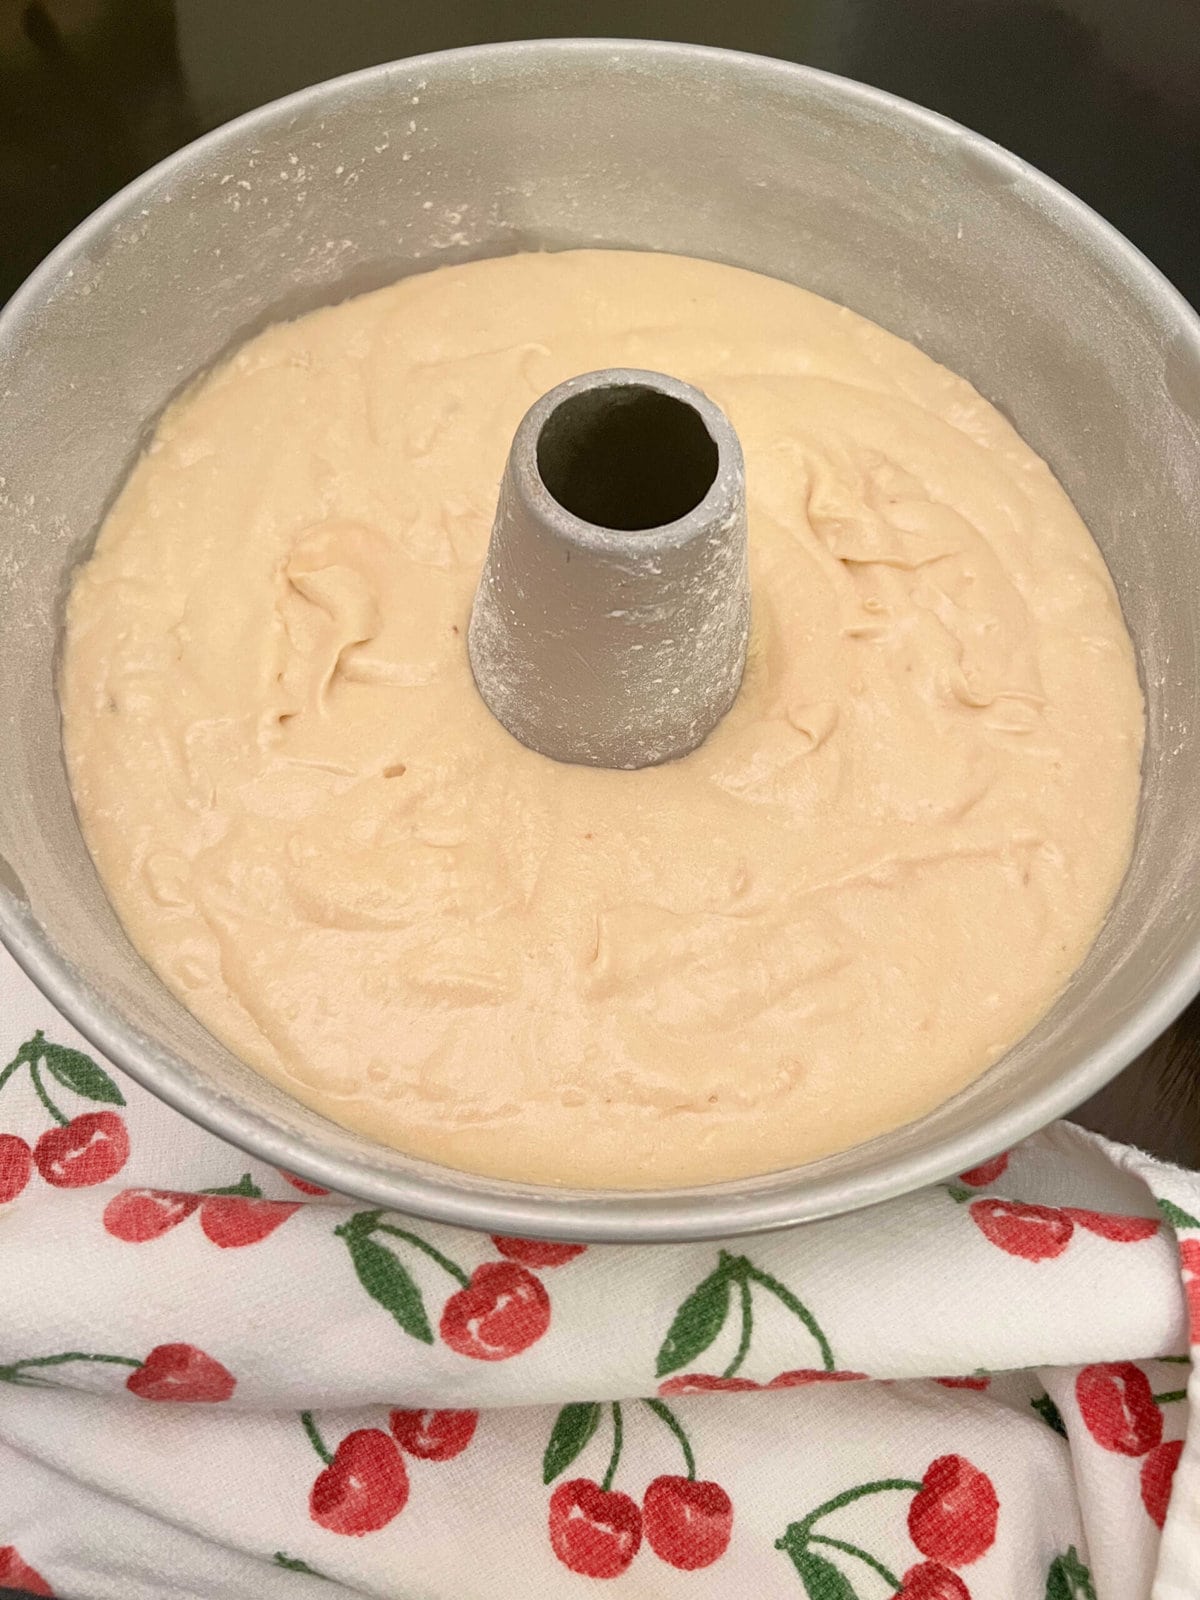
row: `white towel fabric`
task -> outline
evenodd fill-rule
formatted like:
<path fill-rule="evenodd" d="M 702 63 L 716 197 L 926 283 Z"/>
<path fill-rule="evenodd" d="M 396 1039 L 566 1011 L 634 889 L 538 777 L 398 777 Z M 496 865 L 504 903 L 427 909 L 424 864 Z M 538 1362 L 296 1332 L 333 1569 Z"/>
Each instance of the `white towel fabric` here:
<path fill-rule="evenodd" d="M 558 1248 L 453 1232 L 305 1189 L 189 1124 L 97 1058 L 3 955 L 0 959 L 0 1379 L 0 1584 L 66 1600 L 325 1600 L 354 1593 L 398 1600 L 545 1600 L 609 1592 L 623 1600 L 885 1600 L 1195 1600 L 1200 1594 L 1200 1441 L 1188 1437 L 1189 1337 L 1200 1338 L 1200 1179 L 1060 1123 L 972 1174 L 869 1211 L 722 1246 Z"/>

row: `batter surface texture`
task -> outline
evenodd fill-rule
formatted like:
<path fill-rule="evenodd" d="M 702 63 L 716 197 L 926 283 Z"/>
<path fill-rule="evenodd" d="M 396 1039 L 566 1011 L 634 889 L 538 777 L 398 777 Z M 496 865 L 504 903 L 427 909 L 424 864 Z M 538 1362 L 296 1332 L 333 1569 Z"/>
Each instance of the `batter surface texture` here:
<path fill-rule="evenodd" d="M 61 688 L 69 769 L 85 835 L 112 899 L 136 946 L 195 1015 L 254 1066 L 336 1120 L 417 1155 L 489 1174 L 562 1184 L 655 1188 L 758 1173 L 814 1159 L 914 1119 L 983 1072 L 1042 1015 L 1091 945 L 1125 868 L 1132 841 L 1144 720 L 1133 654 L 1104 561 L 1052 473 L 969 385 L 875 324 L 791 285 L 699 260 L 601 251 L 509 257 L 440 270 L 266 331 L 172 406 L 116 503 L 71 594 Z M 568 376 L 609 365 L 658 369 L 697 385 L 726 410 L 747 460 L 753 615 L 749 668 L 735 707 L 702 748 L 678 763 L 631 773 L 555 764 L 516 743 L 477 697 L 465 652 L 468 619 L 510 438 L 532 400 Z"/>

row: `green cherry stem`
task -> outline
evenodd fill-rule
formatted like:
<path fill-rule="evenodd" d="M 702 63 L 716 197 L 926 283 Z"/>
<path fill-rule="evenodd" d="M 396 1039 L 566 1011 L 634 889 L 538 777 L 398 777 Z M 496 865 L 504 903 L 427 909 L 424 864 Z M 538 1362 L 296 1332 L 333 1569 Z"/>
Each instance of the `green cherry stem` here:
<path fill-rule="evenodd" d="M 801 1547 L 807 1542 L 811 1528 L 819 1519 L 861 1499 L 874 1494 L 891 1491 L 919 1492 L 925 1486 L 919 1481 L 896 1479 L 874 1480 L 845 1491 L 821 1504 L 801 1521 L 791 1524 L 777 1544 L 777 1548 L 789 1548 L 792 1543 L 798 1542 Z"/>
<path fill-rule="evenodd" d="M 1183 1401 L 1187 1398 L 1187 1390 L 1183 1389 L 1155 1394 L 1152 1397 L 1156 1404 L 1160 1405 Z"/>
<path fill-rule="evenodd" d="M 608 1466 L 601 1487 L 604 1492 L 609 1492 L 614 1481 L 622 1450 L 623 1433 L 622 1409 L 619 1402 L 613 1402 L 611 1406 L 613 1422 L 613 1446 Z"/>
<path fill-rule="evenodd" d="M 1160 1363 L 1190 1365 L 1192 1358 L 1188 1355 L 1169 1355 L 1164 1357 L 1156 1358 Z"/>
<path fill-rule="evenodd" d="M 882 1563 L 862 1548 L 846 1541 L 820 1534 L 811 1534 L 808 1541 L 809 1544 L 821 1544 L 838 1550 L 860 1560 L 877 1572 L 895 1593 L 901 1589 L 901 1581 Z"/>
<path fill-rule="evenodd" d="M 0 1368 L 0 1380 L 18 1384 L 24 1381 L 23 1375 L 26 1368 L 41 1368 L 69 1363 L 80 1362 L 118 1364 L 137 1369 L 144 1365 L 141 1360 L 113 1355 L 69 1351 L 53 1355 L 31 1358 L 24 1358 Z"/>
<path fill-rule="evenodd" d="M 662 1421 L 675 1436 L 683 1452 L 686 1468 L 686 1475 L 689 1480 L 695 1481 L 696 1469 L 694 1455 L 686 1433 L 669 1407 L 659 1399 L 644 1399 L 643 1403 Z"/>
<path fill-rule="evenodd" d="M 49 1114 L 58 1124 L 63 1126 L 67 1125 L 70 1119 L 63 1115 L 51 1099 L 45 1089 L 37 1062 L 31 1060 L 29 1063 L 32 1082 L 38 1097 Z"/>
<path fill-rule="evenodd" d="M 746 1274 L 746 1278 L 759 1284 L 774 1296 L 804 1324 L 818 1346 L 825 1371 L 835 1371 L 836 1365 L 831 1347 L 821 1328 L 811 1313 L 786 1286 L 769 1274 L 756 1267 L 751 1266 Z"/>
<path fill-rule="evenodd" d="M 469 1276 L 453 1261 L 417 1235 L 387 1223 L 377 1223 L 371 1231 L 384 1233 L 403 1240 L 421 1251 L 455 1279 L 462 1287 L 467 1288 L 470 1284 Z"/>
<path fill-rule="evenodd" d="M 204 1195 L 219 1196 L 232 1196 L 258 1199 L 262 1197 L 262 1191 L 254 1182 L 250 1173 L 244 1173 L 238 1183 L 230 1186 L 209 1188 L 201 1191 Z"/>
<path fill-rule="evenodd" d="M 288 1556 L 285 1552 L 278 1551 L 273 1554 L 272 1560 L 274 1564 L 286 1570 L 304 1574 L 323 1579 L 325 1575 L 318 1572 L 301 1559 Z"/>
<path fill-rule="evenodd" d="M 0 1072 L 0 1090 L 10 1078 L 22 1065 L 32 1065 L 43 1052 L 45 1042 L 43 1030 L 38 1029 L 33 1036 L 19 1047 L 15 1056 Z"/>
<path fill-rule="evenodd" d="M 326 1465 L 330 1465 L 333 1461 L 334 1457 L 328 1450 L 316 1425 L 311 1411 L 300 1412 L 300 1421 L 314 1450 Z"/>
<path fill-rule="evenodd" d="M 750 1347 L 753 1328 L 753 1310 L 749 1276 L 739 1273 L 739 1285 L 741 1316 L 741 1333 L 738 1347 L 731 1361 L 725 1369 L 723 1376 L 727 1378 L 734 1376 L 743 1364 Z"/>

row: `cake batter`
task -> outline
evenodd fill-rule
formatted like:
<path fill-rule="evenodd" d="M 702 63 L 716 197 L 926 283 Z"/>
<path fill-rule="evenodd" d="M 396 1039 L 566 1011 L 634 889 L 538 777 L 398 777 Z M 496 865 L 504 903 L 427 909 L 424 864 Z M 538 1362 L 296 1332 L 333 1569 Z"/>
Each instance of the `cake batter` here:
<path fill-rule="evenodd" d="M 1043 1014 L 1093 942 L 1131 853 L 1144 719 L 1133 653 L 1101 554 L 1050 471 L 969 384 L 863 318 L 791 285 L 716 264 L 652 254 L 586 251 L 509 257 L 435 271 L 262 333 L 170 407 L 108 518 L 71 594 L 61 688 L 69 772 L 87 842 L 129 937 L 189 1009 L 253 1066 L 335 1120 L 416 1155 L 486 1174 L 559 1184 L 658 1188 L 761 1173 L 821 1157 L 921 1116 L 985 1070 Z M 508 446 L 530 402 L 569 376 L 610 365 L 659 369 L 698 386 L 727 411 L 747 457 L 753 617 L 749 668 L 734 708 L 701 748 L 679 762 L 628 773 L 556 764 L 516 743 L 479 700 L 466 656 L 466 631 Z"/>

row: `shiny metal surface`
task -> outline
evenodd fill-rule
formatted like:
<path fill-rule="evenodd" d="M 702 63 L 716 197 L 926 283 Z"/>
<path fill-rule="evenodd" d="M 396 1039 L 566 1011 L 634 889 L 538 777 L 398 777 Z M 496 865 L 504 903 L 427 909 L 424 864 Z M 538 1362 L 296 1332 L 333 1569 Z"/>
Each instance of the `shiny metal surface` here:
<path fill-rule="evenodd" d="M 1072 196 L 986 140 L 883 93 L 795 66 L 684 46 L 545 40 L 415 59 L 310 89 L 216 131 L 145 176 L 97 213 L 47 260 L 0 317 L 0 437 L 4 443 L 0 538 L 0 932 L 28 972 L 103 1052 L 178 1109 L 254 1154 L 351 1196 L 465 1226 L 574 1239 L 653 1240 L 742 1234 L 869 1204 L 965 1168 L 1079 1103 L 1153 1040 L 1200 984 L 1200 748 L 1197 744 L 1200 547 L 1191 527 L 1200 496 L 1200 325 L 1183 301 L 1139 253 Z M 1149 709 L 1144 794 L 1134 861 L 1111 918 L 1083 968 L 1046 1019 L 985 1077 L 920 1123 L 803 1169 L 689 1191 L 647 1194 L 553 1191 L 460 1175 L 369 1144 L 293 1102 L 222 1049 L 166 992 L 128 945 L 106 901 L 78 832 L 61 758 L 54 670 L 62 588 L 159 410 L 190 377 L 265 323 L 445 261 L 525 248 L 602 244 L 664 249 L 721 259 L 802 283 L 880 321 L 972 379 L 1054 466 L 1106 553 L 1137 645 Z"/>
<path fill-rule="evenodd" d="M 744 464 L 740 443 L 724 412 L 699 391 L 665 374 L 631 369 L 611 369 L 575 376 L 536 401 L 516 430 L 501 485 L 495 520 L 471 615 L 468 646 L 476 686 L 494 715 L 520 742 L 556 760 L 630 770 L 679 758 L 698 746 L 728 711 L 742 682 L 749 636 L 750 608 Z"/>

